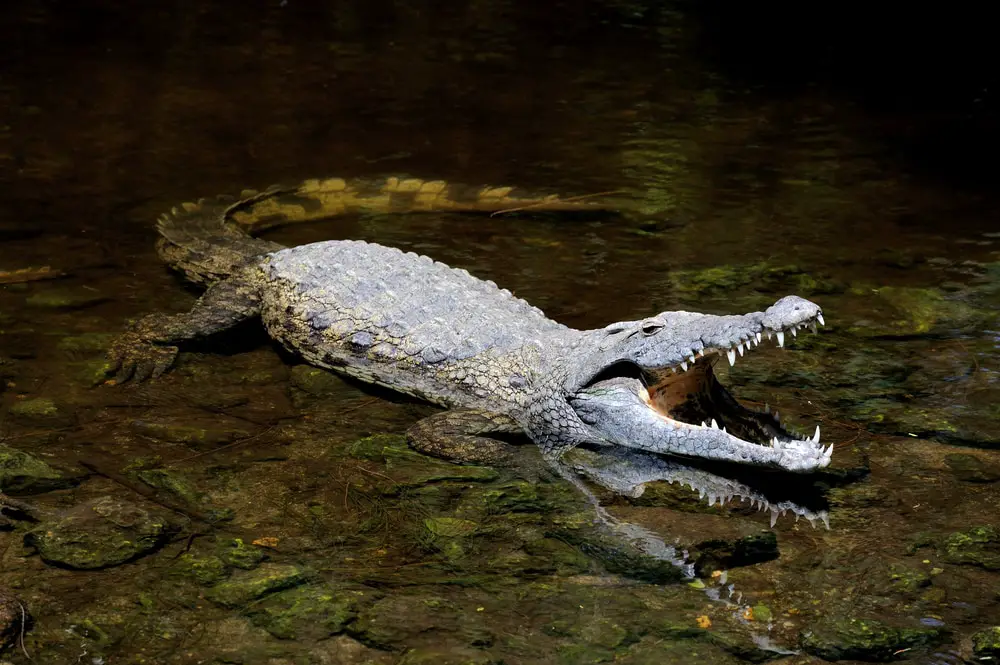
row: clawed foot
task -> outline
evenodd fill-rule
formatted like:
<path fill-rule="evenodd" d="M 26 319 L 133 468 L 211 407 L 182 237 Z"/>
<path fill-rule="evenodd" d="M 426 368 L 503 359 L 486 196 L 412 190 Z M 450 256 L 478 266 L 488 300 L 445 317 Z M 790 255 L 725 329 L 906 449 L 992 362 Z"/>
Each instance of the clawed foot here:
<path fill-rule="evenodd" d="M 115 382 L 120 384 L 132 379 L 139 382 L 160 376 L 172 366 L 179 352 L 176 346 L 159 345 L 148 342 L 136 331 L 130 331 L 123 334 L 113 343 L 108 355 L 109 366 L 107 372 L 113 374 Z"/>

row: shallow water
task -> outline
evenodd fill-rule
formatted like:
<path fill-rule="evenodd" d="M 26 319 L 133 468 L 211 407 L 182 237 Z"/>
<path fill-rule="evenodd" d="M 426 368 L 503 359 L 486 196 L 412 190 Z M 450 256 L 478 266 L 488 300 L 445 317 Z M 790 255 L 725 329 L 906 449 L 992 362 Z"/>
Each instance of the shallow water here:
<path fill-rule="evenodd" d="M 814 662 L 820 658 L 903 658 L 947 664 L 973 658 L 971 635 L 999 623 L 1000 535 L 992 531 L 1000 501 L 1000 241 L 995 195 L 934 146 L 939 128 L 984 122 L 973 95 L 947 88 L 944 107 L 899 108 L 823 82 L 780 87 L 751 80 L 725 49 L 712 49 L 711 21 L 686 9 L 652 9 L 640 3 L 479 2 L 446 10 L 427 3 L 341 3 L 327 10 L 291 0 L 262 6 L 237 21 L 224 3 L 179 3 L 131 16 L 108 4 L 21 3 L 3 18 L 5 64 L 0 79 L 0 271 L 49 266 L 62 277 L 0 286 L 0 444 L 61 468 L 61 479 L 0 485 L 46 513 L 40 523 L 16 518 L 0 536 L 0 580 L 35 617 L 2 656 L 14 663 L 385 663 Z M 791 292 L 821 303 L 828 325 L 777 350 L 766 345 L 719 374 L 745 401 L 777 408 L 785 422 L 836 444 L 832 470 L 807 479 L 699 469 L 785 510 L 776 523 L 745 501 L 713 506 L 671 479 L 694 477 L 682 469 L 627 496 L 586 481 L 606 520 L 594 527 L 595 506 L 567 479 L 527 483 L 509 472 L 443 464 L 409 453 L 398 435 L 432 408 L 369 394 L 280 354 L 252 325 L 189 350 L 170 374 L 143 386 L 104 386 L 101 372 L 106 342 L 132 318 L 151 311 L 184 311 L 196 296 L 155 258 L 153 220 L 163 209 L 197 197 L 319 176 L 367 176 L 388 172 L 577 194 L 612 191 L 631 205 L 631 214 L 580 219 L 551 217 L 373 216 L 270 231 L 267 237 L 288 244 L 349 236 L 412 249 L 498 282 L 570 326 L 594 327 L 671 308 L 726 313 L 756 310 Z M 123 530 L 155 522 L 154 544 L 131 561 L 93 570 L 73 570 L 43 561 L 37 539 L 82 506 Z"/>

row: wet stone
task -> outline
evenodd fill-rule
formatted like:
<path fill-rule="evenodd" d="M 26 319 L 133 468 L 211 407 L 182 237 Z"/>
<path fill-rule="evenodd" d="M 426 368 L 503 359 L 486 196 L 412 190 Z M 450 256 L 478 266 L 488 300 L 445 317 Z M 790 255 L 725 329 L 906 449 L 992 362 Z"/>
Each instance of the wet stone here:
<path fill-rule="evenodd" d="M 343 390 L 345 383 L 330 372 L 307 365 L 296 365 L 291 370 L 290 379 L 292 386 L 312 396 L 317 397 L 329 396 Z"/>
<path fill-rule="evenodd" d="M 1000 657 L 1000 626 L 995 626 L 976 632 L 972 637 L 973 653 L 976 658 L 985 661 L 991 659 L 994 661 Z"/>
<path fill-rule="evenodd" d="M 102 333 L 90 332 L 73 335 L 68 335 L 60 338 L 56 345 L 58 350 L 71 354 L 99 354 L 103 355 L 108 349 L 115 336 L 109 333 Z"/>
<path fill-rule="evenodd" d="M 258 603 L 254 603 L 247 613 L 253 623 L 280 639 L 323 639 L 342 632 L 347 624 L 357 618 L 357 608 L 360 602 L 365 599 L 366 592 L 358 590 L 336 589 L 325 586 L 304 586 L 273 594 Z"/>
<path fill-rule="evenodd" d="M 26 630 L 31 626 L 32 618 L 25 603 L 8 590 L 0 587 L 0 652 L 17 641 L 23 629 Z"/>
<path fill-rule="evenodd" d="M 73 414 L 50 398 L 33 398 L 15 402 L 10 407 L 8 412 L 13 421 L 25 425 L 43 427 L 64 427 L 74 424 L 76 420 Z"/>
<path fill-rule="evenodd" d="M 880 662 L 894 660 L 896 652 L 934 644 L 941 639 L 941 631 L 937 628 L 896 628 L 876 620 L 869 619 L 828 617 L 821 620 L 802 633 L 801 645 L 809 653 L 828 660 L 843 660 L 850 659 Z"/>
<path fill-rule="evenodd" d="M 164 511 L 144 507 L 115 497 L 105 496 L 74 507 L 59 517 L 45 523 L 25 537 L 26 544 L 35 548 L 46 563 L 75 569 L 88 570 L 116 566 L 158 549 L 175 530 L 169 523 Z"/>
<path fill-rule="evenodd" d="M 208 599 L 220 605 L 232 608 L 243 606 L 260 599 L 272 593 L 304 584 L 308 581 L 308 575 L 302 568 L 288 564 L 263 564 L 251 571 L 242 571 L 235 574 L 229 579 L 210 588 L 205 594 Z"/>
<path fill-rule="evenodd" d="M 347 627 L 349 633 L 368 645 L 386 649 L 399 648 L 411 644 L 414 638 L 431 634 L 441 635 L 467 646 L 487 646 L 493 643 L 493 633 L 487 628 L 483 616 L 474 612 L 464 611 L 447 599 L 433 595 L 405 595 L 397 594 L 380 600 L 362 612 L 356 622 Z"/>
<path fill-rule="evenodd" d="M 693 546 L 695 567 L 699 575 L 705 575 L 714 570 L 746 566 L 775 559 L 780 556 L 776 534 L 770 530 L 733 539 L 711 539 L 700 542 Z"/>
<path fill-rule="evenodd" d="M 131 428 L 134 433 L 168 442 L 199 446 L 210 446 L 223 445 L 252 435 L 243 422 L 216 417 L 212 420 L 201 423 L 192 423 L 192 419 L 185 419 L 181 421 L 165 420 L 136 420 L 131 422 Z"/>
<path fill-rule="evenodd" d="M 964 565 L 974 565 L 990 570 L 1000 570 L 1000 532 L 992 525 L 972 527 L 968 530 L 952 533 L 944 542 L 945 560 L 950 563 Z"/>
<path fill-rule="evenodd" d="M 920 570 L 909 567 L 902 564 L 891 564 L 889 571 L 889 578 L 892 587 L 898 591 L 907 592 L 915 592 L 927 586 L 931 583 L 930 575 Z"/>
<path fill-rule="evenodd" d="M 576 547 L 582 552 L 600 562 L 608 572 L 655 584 L 667 584 L 681 582 L 685 577 L 684 572 L 674 563 L 648 554 L 624 542 L 622 538 L 611 534 L 593 525 L 592 513 L 582 513 L 553 519 L 554 523 L 548 535 L 564 541 Z"/>
<path fill-rule="evenodd" d="M 173 572 L 181 576 L 191 578 L 198 584 L 207 586 L 217 583 L 226 576 L 226 567 L 222 560 L 213 556 L 198 556 L 186 553 L 179 557 L 172 568 Z"/>
<path fill-rule="evenodd" d="M 422 648 L 412 649 L 406 652 L 397 665 L 493 665 L 499 661 L 488 653 L 475 649 L 465 648 L 438 647 L 440 648 Z"/>
<path fill-rule="evenodd" d="M 242 539 L 237 538 L 229 541 L 225 545 L 219 552 L 220 559 L 228 566 L 245 570 L 252 570 L 258 566 L 266 557 L 265 553 L 260 549 L 255 546 L 246 544 Z"/>
<path fill-rule="evenodd" d="M 990 464 L 973 454 L 955 453 L 945 455 L 945 462 L 952 471 L 955 477 L 961 481 L 973 483 L 993 483 L 1000 479 L 1000 467 Z"/>
<path fill-rule="evenodd" d="M 110 298 L 90 289 L 76 288 L 54 288 L 37 292 L 27 297 L 25 302 L 29 307 L 45 309 L 66 310 L 78 310 L 98 305 L 110 301 Z"/>
<path fill-rule="evenodd" d="M 28 453 L 0 444 L 0 491 L 16 494 L 38 493 L 71 487 L 79 483 L 81 475 L 71 476 L 56 469 L 43 460 Z"/>

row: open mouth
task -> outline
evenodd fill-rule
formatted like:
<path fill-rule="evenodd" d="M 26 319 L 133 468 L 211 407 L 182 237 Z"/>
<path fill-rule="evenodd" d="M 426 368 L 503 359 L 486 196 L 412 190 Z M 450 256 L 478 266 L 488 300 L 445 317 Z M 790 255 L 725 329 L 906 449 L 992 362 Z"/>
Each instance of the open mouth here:
<path fill-rule="evenodd" d="M 674 365 L 654 370 L 643 370 L 628 361 L 607 368 L 574 398 L 574 405 L 583 419 L 610 442 L 650 451 L 778 467 L 796 471 L 810 471 L 829 465 L 833 447 L 820 445 L 820 427 L 816 427 L 812 436 L 804 436 L 787 429 L 776 413 L 768 409 L 758 410 L 742 405 L 716 377 L 714 365 L 725 357 L 731 364 L 769 338 L 783 348 L 788 336 L 824 324 L 818 307 L 812 314 L 776 330 L 758 323 L 756 332 L 744 332 L 731 347 L 699 344 L 701 348 Z"/>

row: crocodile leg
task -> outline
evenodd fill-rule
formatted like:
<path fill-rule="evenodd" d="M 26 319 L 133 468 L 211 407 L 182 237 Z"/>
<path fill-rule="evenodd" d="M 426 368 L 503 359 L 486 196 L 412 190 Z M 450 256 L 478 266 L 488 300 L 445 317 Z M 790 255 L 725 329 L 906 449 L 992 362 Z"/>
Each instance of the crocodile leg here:
<path fill-rule="evenodd" d="M 522 428 L 511 417 L 476 409 L 455 409 L 434 414 L 417 422 L 408 429 L 407 436 L 410 446 L 421 453 L 459 463 L 508 466 L 513 460 L 515 445 L 481 435 L 501 433 L 523 433 Z"/>
<path fill-rule="evenodd" d="M 144 317 L 133 325 L 113 343 L 108 355 L 110 373 L 116 373 L 115 382 L 121 383 L 133 378 L 137 381 L 160 376 L 172 365 L 178 353 L 177 343 L 204 337 L 229 328 L 260 313 L 260 298 L 257 288 L 235 275 L 210 287 L 187 313 L 173 315 L 155 314 Z"/>

